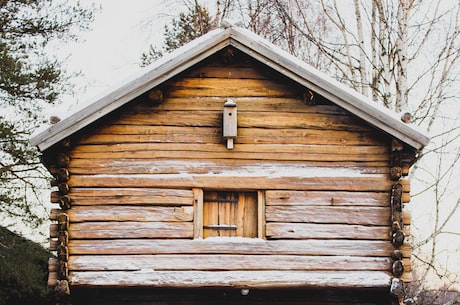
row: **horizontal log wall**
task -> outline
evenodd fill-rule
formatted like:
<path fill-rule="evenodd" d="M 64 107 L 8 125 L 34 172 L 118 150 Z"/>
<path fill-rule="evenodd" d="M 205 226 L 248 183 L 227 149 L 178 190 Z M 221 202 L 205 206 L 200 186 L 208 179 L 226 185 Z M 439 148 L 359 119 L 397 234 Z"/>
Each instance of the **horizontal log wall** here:
<path fill-rule="evenodd" d="M 73 207 L 67 211 L 70 222 L 68 228 L 69 278 L 73 286 L 125 286 L 198 287 L 205 286 L 266 287 L 388 287 L 391 277 L 392 253 L 389 199 L 392 182 L 389 178 L 389 139 L 350 114 L 318 96 L 316 105 L 306 105 L 301 98 L 305 89 L 245 58 L 232 65 L 222 64 L 218 57 L 163 85 L 164 102 L 157 104 L 142 96 L 84 131 L 73 141 L 68 168 L 70 174 L 68 195 Z M 265 239 L 196 239 L 195 213 L 196 201 L 192 188 L 218 190 L 242 190 L 265 191 Z M 232 98 L 238 106 L 238 133 L 233 150 L 226 149 L 226 141 L 222 137 L 222 109 L 226 98 Z M 410 269 L 410 247 L 404 243 L 402 247 L 407 280 Z M 51 226 L 51 238 L 57 238 L 57 226 Z M 58 202 L 60 198 L 58 193 L 51 195 L 51 202 Z M 55 218 L 62 211 L 53 209 L 51 217 Z M 49 282 L 53 282 L 53 261 Z M 52 239 L 51 248 L 57 247 L 57 241 Z M 408 194 L 409 189 L 406 183 L 403 193 Z M 404 217 L 408 226 L 410 218 Z"/>

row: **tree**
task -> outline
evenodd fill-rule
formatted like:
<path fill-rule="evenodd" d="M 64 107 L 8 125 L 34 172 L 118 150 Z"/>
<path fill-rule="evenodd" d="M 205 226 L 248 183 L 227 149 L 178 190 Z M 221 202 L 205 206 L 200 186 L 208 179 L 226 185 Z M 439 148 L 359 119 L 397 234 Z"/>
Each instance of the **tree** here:
<path fill-rule="evenodd" d="M 79 4 L 71 5 L 65 1 L 37 0 L 2 0 L 0 4 L 0 106 L 2 110 L 0 117 L 0 215 L 4 220 L 13 218 L 14 222 L 21 221 L 27 226 L 39 225 L 45 218 L 42 208 L 37 205 L 42 200 L 33 200 L 31 196 L 38 196 L 40 180 L 48 176 L 40 163 L 38 151 L 27 143 L 31 132 L 44 122 L 43 110 L 51 104 L 55 103 L 59 95 L 68 88 L 68 77 L 58 61 L 52 58 L 46 51 L 47 46 L 58 41 L 62 43 L 77 39 L 77 31 L 86 30 L 93 19 L 93 8 L 83 8 Z"/>
<path fill-rule="evenodd" d="M 19 236 L 5 228 L 0 227 L 0 305 L 8 305 L 21 304 L 36 305 L 55 304 L 54 293 L 47 287 L 48 269 L 48 259 L 52 257 L 51 253 L 38 244 Z"/>
<path fill-rule="evenodd" d="M 187 12 L 181 12 L 178 18 L 173 18 L 171 28 L 167 24 L 164 29 L 164 43 L 162 48 L 159 48 L 151 44 L 149 50 L 141 55 L 141 66 L 145 66 L 162 56 L 164 52 L 169 52 L 174 50 L 194 39 L 203 35 L 216 27 L 216 20 L 211 17 L 207 9 L 201 5 L 195 0 L 194 3 L 186 3 Z"/>
<path fill-rule="evenodd" d="M 409 205 L 414 215 L 411 228 L 414 235 L 414 261 L 418 272 L 415 277 L 421 280 L 411 292 L 415 304 L 422 304 L 429 281 L 440 279 L 448 289 L 458 288 L 460 281 L 454 270 L 458 270 L 458 266 L 448 260 L 447 250 L 459 252 L 460 230 L 453 225 L 460 203 L 458 172 L 460 168 L 460 136 L 458 98 L 460 43 L 460 4 L 456 1 L 401 0 L 397 1 L 352 1 L 322 0 L 310 1 L 288 0 L 253 0 L 243 3 L 232 0 L 222 0 L 217 3 L 221 18 L 240 18 L 245 25 L 294 54 L 377 102 L 397 112 L 407 111 L 412 114 L 412 123 L 422 126 L 432 133 L 432 142 L 420 155 L 419 162 L 412 171 L 411 176 L 416 179 L 413 184 L 414 203 Z M 452 300 L 460 299 L 458 295 L 450 301 L 430 304 L 454 304 Z"/>

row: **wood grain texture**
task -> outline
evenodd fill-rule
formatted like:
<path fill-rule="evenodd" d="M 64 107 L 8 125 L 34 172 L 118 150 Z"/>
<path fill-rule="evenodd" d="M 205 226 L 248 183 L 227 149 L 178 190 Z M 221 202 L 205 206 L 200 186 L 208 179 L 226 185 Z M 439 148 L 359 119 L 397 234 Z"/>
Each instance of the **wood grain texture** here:
<path fill-rule="evenodd" d="M 181 207 L 171 207 L 165 206 L 161 207 L 143 206 L 124 206 L 102 205 L 95 206 L 73 206 L 71 210 L 66 211 L 71 223 L 80 222 L 105 221 L 120 222 L 130 221 L 147 222 L 168 222 L 189 221 L 193 221 L 193 207 L 189 206 Z M 54 209 L 51 212 L 51 219 L 55 219 L 60 212 L 62 211 Z"/>
<path fill-rule="evenodd" d="M 361 192 L 339 191 L 309 191 L 287 190 L 267 190 L 265 193 L 266 202 L 267 206 L 272 205 L 279 205 L 310 206 L 370 206 L 379 207 L 377 206 L 389 207 L 389 195 L 387 191 L 377 192 Z"/>
<path fill-rule="evenodd" d="M 236 175 L 232 176 L 206 175 L 96 175 L 73 175 L 69 181 L 74 187 L 88 187 L 115 188 L 119 187 L 132 188 L 154 187 L 165 188 L 187 188 L 192 187 L 218 189 L 240 190 L 255 189 L 263 189 L 270 188 L 275 186 L 281 189 L 292 190 L 303 190 L 320 191 L 324 190 L 337 191 L 366 191 L 382 192 L 390 189 L 391 185 L 391 181 L 386 177 L 365 177 L 361 178 L 337 177 L 293 177 L 289 176 L 285 177 L 280 176 L 278 177 L 249 177 Z"/>
<path fill-rule="evenodd" d="M 125 222 L 97 222 L 73 223 L 69 225 L 69 239 L 101 239 L 124 238 L 193 238 L 193 222 L 141 222 L 127 221 Z M 57 229 L 56 225 L 51 225 L 50 236 L 53 238 L 57 237 Z"/>
<path fill-rule="evenodd" d="M 121 159 L 113 158 L 106 158 L 88 159 L 76 159 L 72 161 L 72 166 L 70 169 L 74 175 L 83 174 L 170 174 L 188 173 L 193 174 L 218 173 L 227 173 L 236 172 L 256 175 L 257 174 L 273 175 L 282 172 L 297 172 L 301 173 L 301 170 L 310 172 L 329 171 L 331 167 L 339 168 L 346 170 L 355 171 L 356 175 L 377 174 L 388 175 L 389 170 L 385 161 L 368 161 L 364 162 L 350 161 L 320 161 L 320 160 L 304 162 L 290 161 L 266 160 L 259 159 L 256 164 L 253 159 L 207 159 L 203 160 L 180 158 L 161 159 L 135 158 L 125 158 Z"/>
<path fill-rule="evenodd" d="M 201 271 L 162 271 L 142 270 L 130 272 L 119 271 L 85 272 L 70 272 L 69 276 L 73 286 L 112 287 L 160 287 L 165 288 L 184 287 L 184 282 L 188 288 L 207 287 L 220 287 L 279 288 L 303 288 L 314 287 L 319 288 L 332 287 L 355 288 L 388 287 L 392 276 L 388 273 L 383 271 L 287 271 L 217 271 L 213 272 Z"/>
<path fill-rule="evenodd" d="M 369 271 L 373 270 L 384 271 L 388 270 L 391 266 L 392 262 L 390 258 L 334 256 L 264 255 L 99 255 L 71 256 L 69 259 L 69 271 L 96 271 L 100 270 L 113 271 L 132 271 L 153 270 L 157 271 L 164 270 L 197 270 L 206 271 L 239 270 L 243 271 L 258 270 L 302 270 L 306 271 L 321 270 L 339 271 L 354 270 Z"/>
<path fill-rule="evenodd" d="M 171 206 L 191 206 L 193 203 L 193 194 L 191 190 L 183 189 L 175 189 L 153 188 L 146 187 L 136 188 L 119 187 L 115 188 L 102 188 L 86 187 L 84 188 L 72 187 L 70 194 L 73 206 L 84 205 L 144 205 Z"/>
<path fill-rule="evenodd" d="M 379 240 L 390 240 L 391 230 L 389 226 L 372 226 L 356 225 L 334 224 L 320 224 L 298 223 L 273 223 L 267 222 L 266 227 L 266 232 L 267 238 L 280 239 L 348 239 Z"/>
<path fill-rule="evenodd" d="M 380 226 L 390 226 L 390 212 L 388 208 L 384 207 L 340 207 L 320 206 L 316 207 L 312 206 L 308 207 L 302 206 L 267 206 L 266 211 L 266 218 L 267 222 L 300 223 L 333 224 L 369 225 Z"/>

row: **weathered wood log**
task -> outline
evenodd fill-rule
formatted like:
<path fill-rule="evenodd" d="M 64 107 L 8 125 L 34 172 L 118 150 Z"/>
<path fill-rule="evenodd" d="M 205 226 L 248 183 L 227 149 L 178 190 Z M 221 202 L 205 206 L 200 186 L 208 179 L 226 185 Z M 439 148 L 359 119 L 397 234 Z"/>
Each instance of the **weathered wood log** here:
<path fill-rule="evenodd" d="M 61 231 L 65 231 L 68 229 L 69 223 L 69 219 L 68 215 L 64 213 L 59 213 L 61 214 L 57 215 L 58 226 L 58 230 Z"/>
<path fill-rule="evenodd" d="M 344 206 L 310 206 L 306 209 L 304 205 L 295 206 L 290 205 L 288 206 L 266 206 L 266 220 L 269 222 L 286 222 L 309 223 L 340 224 L 356 224 L 365 225 L 384 226 L 389 225 L 390 213 L 389 209 L 385 207 L 374 207 L 352 206 L 342 207 Z"/>
<path fill-rule="evenodd" d="M 404 269 L 405 270 L 403 261 L 399 260 L 397 260 L 393 262 L 392 267 L 392 272 L 394 276 L 399 277 L 404 273 Z"/>
<path fill-rule="evenodd" d="M 127 188 L 123 187 L 119 188 L 77 188 L 73 187 L 70 194 L 72 197 L 72 205 L 143 205 L 147 204 L 155 206 L 191 206 L 193 203 L 193 192 L 189 189 L 176 189 L 154 188 L 147 187 L 143 188 Z"/>
<path fill-rule="evenodd" d="M 58 123 L 58 121 L 59 123 L 61 119 L 56 115 L 52 115 L 51 117 L 50 115 L 49 122 L 49 123 L 53 125 Z"/>
<path fill-rule="evenodd" d="M 48 287 L 53 288 L 57 285 L 57 275 L 56 271 L 50 271 L 48 274 L 48 279 L 47 283 Z"/>
<path fill-rule="evenodd" d="M 159 143 L 163 142 L 180 143 L 198 143 L 206 139 L 207 142 L 217 144 L 221 139 L 221 129 L 214 127 L 172 126 L 117 125 L 110 125 L 100 128 L 98 133 L 92 134 L 85 137 L 80 140 L 81 145 L 95 144 L 126 143 Z M 378 135 L 373 130 L 364 131 L 360 131 L 359 134 L 353 131 L 324 129 L 310 129 L 280 128 L 276 129 L 264 128 L 249 128 L 239 129 L 238 139 L 238 143 L 245 144 L 299 144 L 304 143 L 308 138 L 308 143 L 314 145 L 327 145 L 331 144 L 344 146 L 363 145 L 382 145 L 381 141 L 377 141 Z"/>
<path fill-rule="evenodd" d="M 303 94 L 303 102 L 307 105 L 311 106 L 316 104 L 316 97 L 312 90 L 306 90 Z"/>
<path fill-rule="evenodd" d="M 98 222 L 76 223 L 70 225 L 68 231 L 70 239 L 86 239 L 119 238 L 193 238 L 193 222 L 141 222 L 127 221 L 125 222 Z"/>
<path fill-rule="evenodd" d="M 405 112 L 401 114 L 401 120 L 405 123 L 410 123 L 410 122 L 412 118 L 412 117 L 411 113 L 407 112 Z"/>
<path fill-rule="evenodd" d="M 58 280 L 68 280 L 68 266 L 67 262 L 63 261 L 58 261 L 56 266 L 57 268 L 56 273 L 57 271 Z"/>
<path fill-rule="evenodd" d="M 155 105 L 160 103 L 163 102 L 164 98 L 164 96 L 162 90 L 158 88 L 154 88 L 147 92 L 148 99 Z"/>
<path fill-rule="evenodd" d="M 57 241 L 59 245 L 67 245 L 69 240 L 68 233 L 67 231 L 58 231 L 57 236 Z"/>
<path fill-rule="evenodd" d="M 390 173 L 390 179 L 395 181 L 400 179 L 402 175 L 402 167 L 396 166 L 392 167 L 391 166 Z"/>
<path fill-rule="evenodd" d="M 403 231 L 401 230 L 397 230 L 397 231 L 393 233 L 392 238 L 392 243 L 395 247 L 399 247 L 403 244 L 405 239 L 405 235 Z"/>
<path fill-rule="evenodd" d="M 56 179 L 51 179 L 50 182 L 50 186 L 52 187 L 57 186 L 59 185 L 59 181 Z"/>
<path fill-rule="evenodd" d="M 295 270 L 312 271 L 317 270 L 340 271 L 368 271 L 372 270 L 379 271 L 387 271 L 392 267 L 392 263 L 389 258 L 381 257 L 371 257 L 327 256 L 280 255 L 233 255 L 229 254 L 223 255 L 215 254 L 217 255 L 98 255 L 70 256 L 68 265 L 71 271 L 120 271 L 155 270 L 155 272 L 165 270 L 179 270 L 183 271 L 190 270 L 216 271 L 225 270 Z"/>
<path fill-rule="evenodd" d="M 406 193 L 406 192 L 402 194 L 402 198 L 401 198 L 403 203 L 409 203 L 411 199 L 410 193 Z"/>
<path fill-rule="evenodd" d="M 60 193 L 58 191 L 54 191 L 50 193 L 50 202 L 53 203 L 59 203 Z"/>
<path fill-rule="evenodd" d="M 204 194 L 202 189 L 200 188 L 194 188 L 193 190 L 192 188 L 193 194 L 193 200 L 194 204 L 193 205 L 194 217 L 193 221 L 194 225 L 193 227 L 194 233 L 194 238 L 202 238 L 203 236 L 203 206 Z"/>
<path fill-rule="evenodd" d="M 265 189 L 276 185 L 279 189 L 294 190 L 333 191 L 373 191 L 377 192 L 388 191 L 391 187 L 391 181 L 385 177 L 355 177 L 351 179 L 348 177 L 337 177 L 336 172 L 332 169 L 330 177 L 294 177 L 290 176 L 266 177 L 248 177 L 239 175 L 219 176 L 213 174 L 207 175 L 185 175 L 181 176 L 173 175 L 104 175 L 102 180 L 98 175 L 73 175 L 69 183 L 73 187 L 105 187 L 114 188 L 118 187 L 133 188 L 150 187 L 155 186 L 159 188 L 201 188 L 220 189 L 224 188 L 230 190 L 241 189 L 245 189 L 249 186 L 254 189 Z"/>
<path fill-rule="evenodd" d="M 265 193 L 266 206 L 275 205 L 279 205 L 284 206 L 288 205 L 301 206 L 370 206 L 377 207 L 381 206 L 389 208 L 388 194 L 384 192 L 355 192 L 337 191 L 333 192 L 329 191 L 308 191 L 286 190 L 267 190 Z"/>
<path fill-rule="evenodd" d="M 58 260 L 63 262 L 67 262 L 69 257 L 68 249 L 66 245 L 58 245 L 57 250 L 57 256 Z"/>
<path fill-rule="evenodd" d="M 72 142 L 70 138 L 67 138 L 63 139 L 60 143 L 62 147 L 66 148 L 70 148 L 71 146 L 71 144 Z"/>
<path fill-rule="evenodd" d="M 59 204 L 62 210 L 67 210 L 71 208 L 71 200 L 70 196 L 66 195 L 64 195 L 59 197 Z"/>
<path fill-rule="evenodd" d="M 394 261 L 401 260 L 403 259 L 404 255 L 402 250 L 394 250 L 391 255 L 391 256 Z"/>
<path fill-rule="evenodd" d="M 65 195 L 67 195 L 69 193 L 70 189 L 69 185 L 66 183 L 60 183 L 57 185 L 59 190 L 60 194 Z"/>
<path fill-rule="evenodd" d="M 70 157 L 69 153 L 63 152 L 59 154 L 57 160 L 57 165 L 62 168 L 67 168 L 69 166 L 70 162 Z"/>
<path fill-rule="evenodd" d="M 195 174 L 214 173 L 218 172 L 222 175 L 228 174 L 237 169 L 241 172 L 252 173 L 256 175 L 260 173 L 272 175 L 281 171 L 288 172 L 293 171 L 310 170 L 312 174 L 316 174 L 323 169 L 326 170 L 332 165 L 326 161 L 313 161 L 303 162 L 284 160 L 285 161 L 263 160 L 259 160 L 256 165 L 253 160 L 237 159 L 208 159 L 200 160 L 186 159 L 174 159 L 174 163 L 169 159 L 139 159 L 135 158 L 125 159 L 99 159 L 74 159 L 72 165 L 69 169 L 74 175 L 84 174 L 177 174 L 179 167 L 181 173 Z M 380 161 L 359 163 L 350 161 L 336 163 L 335 168 L 341 168 L 345 172 L 346 169 L 350 169 L 350 175 L 353 170 L 357 175 L 366 175 L 375 174 L 388 175 L 389 169 L 386 162 L 381 163 Z"/>
<path fill-rule="evenodd" d="M 391 295 L 392 295 L 397 298 L 402 298 L 406 295 L 406 291 L 404 281 L 401 279 L 397 278 L 393 278 L 391 281 L 390 291 Z"/>
<path fill-rule="evenodd" d="M 58 260 L 55 258 L 49 258 L 48 263 L 48 271 L 51 272 L 55 272 L 57 269 L 57 264 Z"/>
<path fill-rule="evenodd" d="M 238 127 L 245 128 L 292 129 L 315 129 L 353 131 L 358 132 L 362 131 L 371 132 L 372 128 L 364 124 L 356 118 L 347 114 L 342 114 L 338 113 L 332 114 L 327 113 L 323 114 L 304 112 L 261 112 L 255 109 L 254 110 L 241 112 L 238 118 Z M 117 120 L 117 124 L 126 125 L 139 125 L 148 124 L 157 126 L 172 125 L 171 122 L 175 122 L 175 126 L 188 127 L 213 127 L 220 126 L 222 113 L 221 108 L 217 111 L 212 111 L 208 110 L 202 111 L 157 111 L 153 113 L 146 113 L 122 114 Z M 227 95 L 220 95 L 223 99 L 233 94 Z M 378 143 L 384 145 L 383 140 Z M 285 118 L 282 120 L 278 119 L 281 117 Z"/>
<path fill-rule="evenodd" d="M 216 287 L 285 288 L 329 287 L 344 288 L 362 288 L 362 284 L 366 282 L 366 287 L 383 288 L 387 287 L 390 280 L 389 272 L 379 271 L 268 271 L 218 271 L 214 272 L 198 271 L 145 271 L 141 270 L 130 272 L 116 271 L 94 272 L 70 272 L 69 276 L 73 286 L 114 287 L 130 286 L 172 288 L 186 287 L 190 288 L 199 287 Z"/>
<path fill-rule="evenodd" d="M 410 171 L 410 164 L 406 163 L 403 163 L 402 168 L 402 176 L 408 176 Z"/>
<path fill-rule="evenodd" d="M 57 299 L 61 300 L 65 298 L 70 296 L 70 288 L 69 284 L 67 280 L 57 280 L 55 288 L 55 292 Z"/>
<path fill-rule="evenodd" d="M 70 175 L 69 171 L 65 168 L 59 168 L 57 172 L 57 177 L 60 182 L 67 182 L 69 180 L 70 176 Z"/>
<path fill-rule="evenodd" d="M 310 161 L 317 162 L 321 161 L 340 162 L 373 162 L 386 161 L 387 157 L 385 153 L 386 148 L 382 146 L 368 146 L 359 147 L 347 146 L 339 149 L 334 145 L 324 145 L 320 146 L 310 145 L 285 145 L 285 146 L 266 144 L 239 144 L 236 138 L 237 144 L 232 152 L 220 144 L 198 144 L 192 143 L 188 144 L 150 143 L 109 145 L 111 146 L 99 145 L 90 145 L 82 146 L 72 151 L 72 158 L 77 159 L 130 159 L 134 158 L 141 159 L 163 158 L 176 159 L 230 159 L 243 160 L 248 159 L 269 160 L 292 161 Z"/>
<path fill-rule="evenodd" d="M 276 239 L 280 238 L 297 239 L 338 239 L 342 238 L 349 239 L 387 240 L 391 239 L 389 235 L 390 231 L 390 227 L 376 226 L 377 227 L 358 225 L 330 224 L 314 224 L 292 223 L 266 223 L 266 232 L 267 238 L 272 238 Z"/>
<path fill-rule="evenodd" d="M 172 240 L 115 239 L 85 240 L 71 240 L 69 246 L 70 255 L 89 255 L 104 254 L 108 255 L 123 254 L 129 255 L 146 254 L 215 254 L 282 255 L 294 255 L 298 254 L 307 255 L 340 255 L 374 257 L 390 257 L 394 249 L 393 245 L 387 241 L 369 240 L 342 240 L 338 239 L 320 240 L 274 240 L 252 239 L 247 241 L 240 239 L 224 239 L 220 240 L 208 239 L 186 240 L 188 239 Z M 409 258 L 411 255 L 411 248 L 409 243 L 405 243 L 399 250 L 403 253 L 403 258 Z M 53 242 L 51 249 L 56 250 L 57 244 Z"/>
<path fill-rule="evenodd" d="M 189 221 L 193 221 L 193 208 L 190 206 L 165 206 L 161 207 L 143 206 L 102 205 L 88 206 L 74 206 L 72 203 L 72 207 L 70 210 L 66 210 L 66 213 L 73 222 L 104 221 L 112 221 L 116 222 L 127 221 L 152 222 L 161 221 L 168 222 Z M 51 210 L 51 219 L 56 218 L 56 214 L 61 210 Z"/>

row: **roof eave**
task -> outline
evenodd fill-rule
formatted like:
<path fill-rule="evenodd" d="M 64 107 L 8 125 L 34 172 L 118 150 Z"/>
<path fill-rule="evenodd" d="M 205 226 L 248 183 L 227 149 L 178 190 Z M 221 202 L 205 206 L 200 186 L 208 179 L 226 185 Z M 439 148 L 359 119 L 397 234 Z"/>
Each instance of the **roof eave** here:
<path fill-rule="evenodd" d="M 174 51 L 147 67 L 148 71 L 143 70 L 133 78 L 101 98 L 96 99 L 85 107 L 71 115 L 57 124 L 38 131 L 30 137 L 30 143 L 43 151 L 60 141 L 154 87 L 166 81 L 228 45 L 232 45 L 284 75 L 316 92 L 369 123 L 375 127 L 419 150 L 429 143 L 427 133 L 418 129 L 414 126 L 403 123 L 394 112 L 376 103 L 317 70 L 290 54 L 248 30 L 233 26 L 226 29 L 216 29 Z"/>
<path fill-rule="evenodd" d="M 231 31 L 232 45 L 245 52 L 281 73 L 323 96 L 339 106 L 359 117 L 375 127 L 402 141 L 418 150 L 420 150 L 429 143 L 430 139 L 427 135 L 427 131 L 422 131 L 418 127 L 402 122 L 398 115 L 391 110 L 382 106 L 332 78 L 315 69 L 287 52 L 263 39 L 250 31 L 232 26 Z"/>
<path fill-rule="evenodd" d="M 45 129 L 41 129 L 32 135 L 29 141 L 32 145 L 37 146 L 42 152 L 56 143 L 111 112 L 152 88 L 164 82 L 173 77 L 226 46 L 229 45 L 229 29 L 216 29 L 208 33 L 188 44 L 166 55 L 146 68 L 124 83 L 120 86 L 116 87 L 106 95 L 100 98 L 95 99 L 86 106 L 58 123 Z M 149 69 L 146 73 L 145 69 Z"/>

